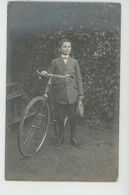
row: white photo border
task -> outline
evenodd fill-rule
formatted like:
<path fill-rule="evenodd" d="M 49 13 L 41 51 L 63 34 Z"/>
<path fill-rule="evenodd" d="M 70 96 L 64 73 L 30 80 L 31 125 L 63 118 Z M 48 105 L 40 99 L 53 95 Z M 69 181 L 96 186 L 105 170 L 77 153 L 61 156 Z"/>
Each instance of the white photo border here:
<path fill-rule="evenodd" d="M 0 123 L 0 169 L 0 195 L 11 195 L 9 194 L 17 195 L 15 194 L 22 195 L 33 195 L 38 194 L 38 195 L 42 194 L 49 195 L 63 195 L 68 194 L 66 195 L 72 194 L 76 195 L 81 194 L 81 195 L 85 194 L 90 195 L 129 195 L 129 85 L 128 87 L 129 81 L 129 75 L 128 77 L 129 71 L 129 0 L 121 0 L 117 1 L 113 0 L 108 1 L 102 0 L 104 1 L 98 0 L 91 1 L 84 0 L 86 1 L 70 1 L 73 2 L 89 2 L 99 3 L 103 2 L 114 3 L 121 3 L 121 54 L 120 77 L 120 119 L 119 142 L 119 176 L 117 182 L 82 182 L 84 183 L 78 182 L 22 182 L 18 181 L 18 182 L 5 181 L 4 177 L 5 155 L 5 97 L 6 89 L 5 85 L 6 79 L 5 81 L 6 75 L 6 60 L 7 44 L 6 46 L 7 40 L 6 41 L 7 33 L 7 5 L 9 1 L 5 0 L 0 0 L 0 24 L 1 28 L 0 35 L 0 61 L 1 65 L 0 72 Z M 30 0 L 26 1 L 23 2 L 35 2 Z M 65 2 L 60 0 L 59 2 Z M 41 2 L 41 0 L 38 1 Z"/>

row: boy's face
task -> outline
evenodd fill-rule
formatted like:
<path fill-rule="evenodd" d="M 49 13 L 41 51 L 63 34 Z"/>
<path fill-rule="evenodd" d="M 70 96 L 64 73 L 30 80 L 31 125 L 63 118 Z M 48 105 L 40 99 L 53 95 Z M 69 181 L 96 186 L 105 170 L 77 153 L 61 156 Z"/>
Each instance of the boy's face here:
<path fill-rule="evenodd" d="M 68 55 L 71 53 L 71 43 L 69 42 L 63 42 L 60 49 L 61 53 L 61 54 Z"/>

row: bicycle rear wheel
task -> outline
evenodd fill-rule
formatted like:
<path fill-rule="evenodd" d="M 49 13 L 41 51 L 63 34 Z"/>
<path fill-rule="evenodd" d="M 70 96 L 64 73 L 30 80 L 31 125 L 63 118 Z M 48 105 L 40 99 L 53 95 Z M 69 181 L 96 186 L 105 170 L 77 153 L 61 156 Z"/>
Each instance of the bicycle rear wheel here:
<path fill-rule="evenodd" d="M 19 134 L 19 149 L 22 154 L 26 157 L 29 157 L 37 153 L 43 144 L 45 140 L 47 134 L 49 122 L 50 120 L 50 110 L 48 104 L 43 97 L 37 97 L 33 99 L 32 99 L 30 103 L 27 106 L 23 113 L 23 116 L 22 116 L 19 128 L 20 129 Z"/>

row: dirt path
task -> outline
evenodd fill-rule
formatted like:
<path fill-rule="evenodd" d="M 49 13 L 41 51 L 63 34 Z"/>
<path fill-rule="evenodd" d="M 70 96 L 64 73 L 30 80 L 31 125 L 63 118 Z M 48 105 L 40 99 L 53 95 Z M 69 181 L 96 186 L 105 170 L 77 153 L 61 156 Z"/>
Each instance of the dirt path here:
<path fill-rule="evenodd" d="M 5 174 L 6 180 L 15 180 L 44 181 L 113 181 L 117 179 L 118 159 L 118 129 L 106 127 L 104 128 L 97 128 L 89 127 L 83 124 L 84 125 L 78 125 L 77 129 L 78 129 L 77 135 L 78 139 L 82 146 L 82 148 L 80 149 L 74 147 L 69 144 L 69 127 L 66 128 L 65 135 L 65 140 L 64 144 L 59 147 L 54 146 L 55 140 L 56 138 L 52 129 L 50 129 L 43 148 L 40 149 L 39 153 L 34 156 L 30 158 L 26 158 L 21 155 L 18 149 L 17 144 L 17 129 L 12 132 L 7 131 L 6 142 L 6 159 Z"/>

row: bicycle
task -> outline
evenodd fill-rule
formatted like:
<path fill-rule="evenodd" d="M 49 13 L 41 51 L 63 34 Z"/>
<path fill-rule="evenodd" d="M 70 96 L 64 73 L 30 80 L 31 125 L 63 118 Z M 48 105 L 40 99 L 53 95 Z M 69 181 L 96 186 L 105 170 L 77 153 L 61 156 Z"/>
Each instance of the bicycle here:
<path fill-rule="evenodd" d="M 60 79 L 63 78 L 70 77 L 70 75 L 59 75 L 53 74 L 41 75 L 41 73 L 37 71 L 38 75 L 41 76 L 45 76 L 49 78 L 49 79 L 46 86 L 44 94 L 42 96 L 38 96 L 32 99 L 26 107 L 22 115 L 19 127 L 19 131 L 18 142 L 20 152 L 26 157 L 30 157 L 37 153 L 39 151 L 43 144 L 45 140 L 47 134 L 50 121 L 50 107 L 48 101 L 48 94 L 50 90 L 50 87 L 52 82 L 52 78 L 56 78 Z M 57 123 L 56 119 L 53 120 L 54 124 L 54 128 L 56 135 L 57 133 Z M 64 125 L 65 127 L 68 118 L 67 115 L 64 121 Z"/>

